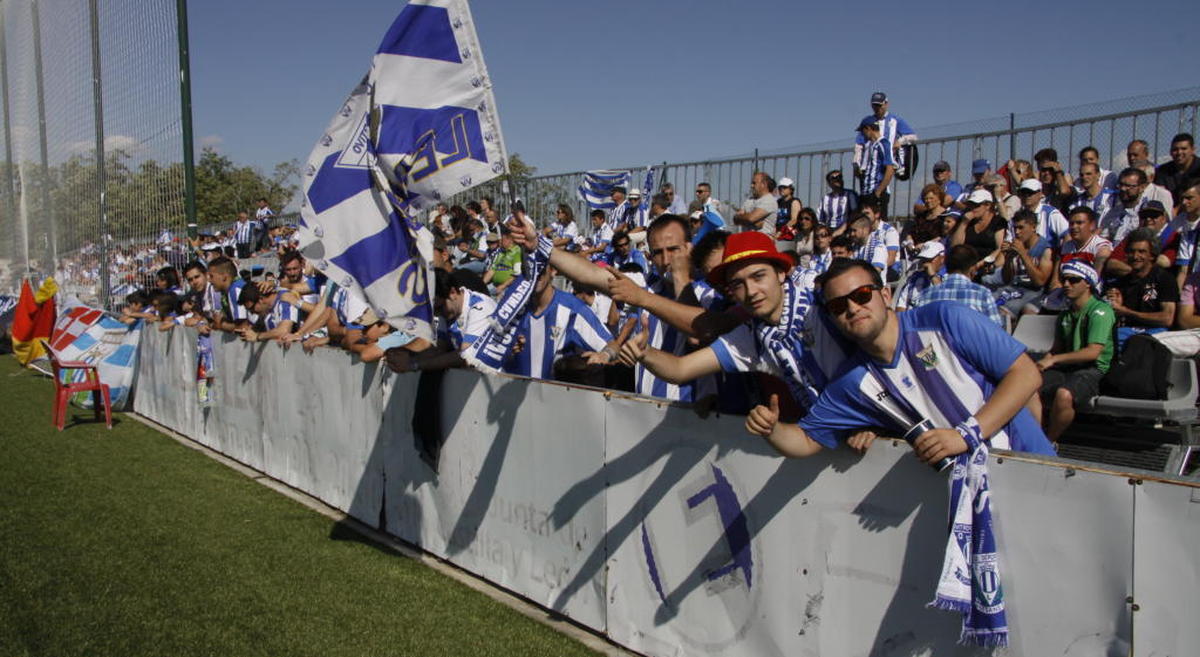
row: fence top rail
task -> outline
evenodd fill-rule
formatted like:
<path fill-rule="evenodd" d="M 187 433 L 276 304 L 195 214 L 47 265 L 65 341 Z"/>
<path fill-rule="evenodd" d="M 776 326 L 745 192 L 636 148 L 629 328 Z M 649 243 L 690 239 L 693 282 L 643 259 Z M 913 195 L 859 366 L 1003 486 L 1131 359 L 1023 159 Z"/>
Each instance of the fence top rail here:
<path fill-rule="evenodd" d="M 921 144 L 932 144 L 971 139 L 983 139 L 1001 136 L 1028 133 L 1096 122 L 1111 121 L 1143 115 L 1174 111 L 1181 111 L 1200 106 L 1200 96 L 1193 100 L 1137 109 L 1019 127 L 972 132 L 920 140 Z M 668 168 L 690 167 L 769 159 L 842 154 L 852 151 L 849 146 L 816 145 L 812 147 L 801 147 L 797 150 L 784 153 L 748 154 L 666 164 Z M 529 180 L 533 182 L 555 178 L 583 176 L 587 171 L 577 171 L 533 176 Z M 645 169 L 647 165 L 629 167 L 616 167 L 611 169 L 635 171 Z M 656 163 L 648 166 L 662 166 Z"/>

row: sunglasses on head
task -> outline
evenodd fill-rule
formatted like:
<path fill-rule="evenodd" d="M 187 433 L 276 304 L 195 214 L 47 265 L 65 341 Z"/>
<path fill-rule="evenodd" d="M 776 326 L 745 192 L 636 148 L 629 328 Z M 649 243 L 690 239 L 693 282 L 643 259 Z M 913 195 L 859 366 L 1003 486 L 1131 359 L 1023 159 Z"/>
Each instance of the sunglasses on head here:
<path fill-rule="evenodd" d="M 869 303 L 875 291 L 880 290 L 881 286 L 874 284 L 867 284 L 859 287 L 844 295 L 830 299 L 825 301 L 824 307 L 831 315 L 839 316 L 845 313 L 848 308 L 849 302 L 852 301 L 857 305 L 862 306 Z"/>

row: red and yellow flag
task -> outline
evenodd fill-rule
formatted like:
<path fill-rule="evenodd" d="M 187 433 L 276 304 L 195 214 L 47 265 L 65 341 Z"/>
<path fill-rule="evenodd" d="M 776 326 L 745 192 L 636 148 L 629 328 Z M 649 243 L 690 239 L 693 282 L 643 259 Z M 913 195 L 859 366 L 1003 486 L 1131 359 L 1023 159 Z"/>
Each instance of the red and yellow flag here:
<path fill-rule="evenodd" d="M 11 328 L 14 355 L 23 366 L 27 366 L 45 353 L 40 340 L 49 340 L 55 323 L 56 311 L 54 297 L 58 289 L 53 278 L 46 278 L 35 294 L 28 279 L 23 281 Z"/>

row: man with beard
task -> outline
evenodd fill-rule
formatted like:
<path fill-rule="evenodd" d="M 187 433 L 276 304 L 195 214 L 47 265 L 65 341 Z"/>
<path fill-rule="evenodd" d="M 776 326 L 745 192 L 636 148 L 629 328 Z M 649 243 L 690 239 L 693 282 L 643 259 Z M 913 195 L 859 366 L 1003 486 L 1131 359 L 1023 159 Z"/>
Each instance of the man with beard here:
<path fill-rule="evenodd" d="M 1138 168 L 1129 167 L 1121 171 L 1118 180 L 1118 195 L 1116 201 L 1100 219 L 1099 227 L 1101 234 L 1113 243 L 1119 243 L 1139 225 L 1138 212 L 1146 200 L 1143 193 L 1149 181 L 1145 173 Z"/>

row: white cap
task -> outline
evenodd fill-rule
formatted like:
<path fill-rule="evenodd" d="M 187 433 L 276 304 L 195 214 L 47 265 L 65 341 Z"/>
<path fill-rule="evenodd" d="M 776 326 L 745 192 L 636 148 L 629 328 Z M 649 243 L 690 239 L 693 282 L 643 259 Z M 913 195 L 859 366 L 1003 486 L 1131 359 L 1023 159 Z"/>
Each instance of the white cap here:
<path fill-rule="evenodd" d="M 945 252 L 945 245 L 939 240 L 929 240 L 923 243 L 917 255 L 918 258 L 928 260 L 937 257 Z"/>
<path fill-rule="evenodd" d="M 971 192 L 967 199 L 966 199 L 968 203 L 980 204 L 993 202 L 994 199 L 992 193 L 984 189 L 976 189 Z"/>
<path fill-rule="evenodd" d="M 784 177 L 777 182 L 777 187 L 789 187 L 794 189 L 795 187 L 794 181 L 790 178 Z"/>
<path fill-rule="evenodd" d="M 641 198 L 642 194 L 641 190 L 635 187 L 629 190 L 626 197 L 632 198 L 634 197 Z"/>
<path fill-rule="evenodd" d="M 1026 190 L 1036 193 L 1043 192 L 1043 185 L 1037 178 L 1030 178 L 1022 182 L 1019 189 Z"/>

